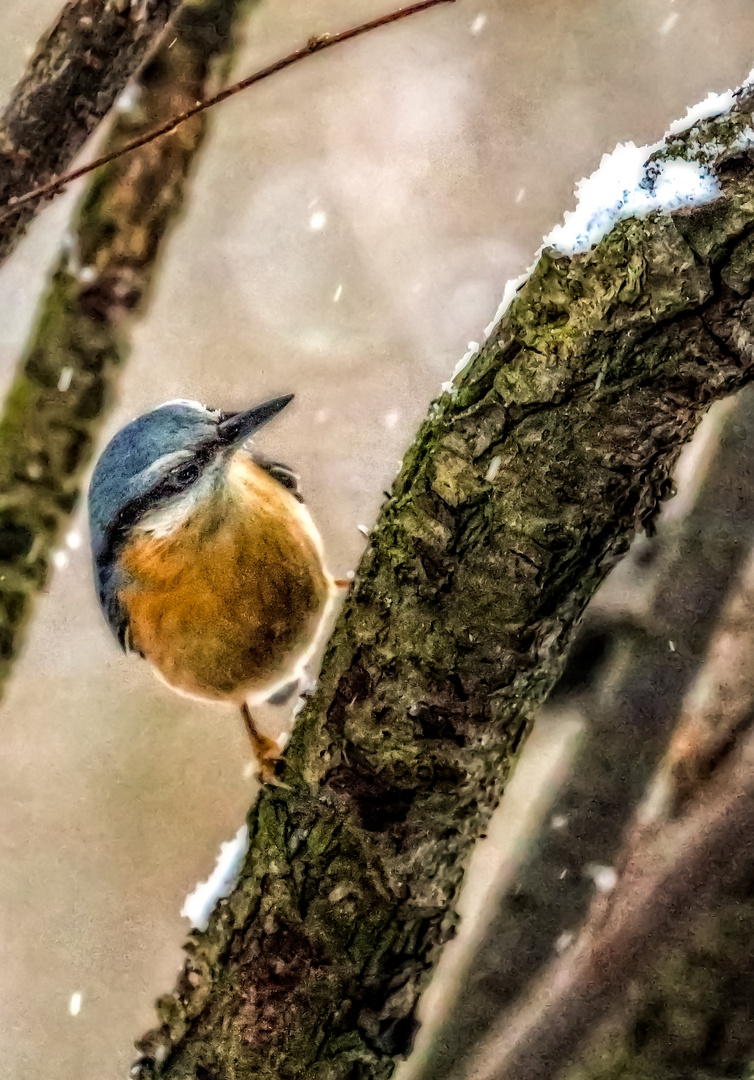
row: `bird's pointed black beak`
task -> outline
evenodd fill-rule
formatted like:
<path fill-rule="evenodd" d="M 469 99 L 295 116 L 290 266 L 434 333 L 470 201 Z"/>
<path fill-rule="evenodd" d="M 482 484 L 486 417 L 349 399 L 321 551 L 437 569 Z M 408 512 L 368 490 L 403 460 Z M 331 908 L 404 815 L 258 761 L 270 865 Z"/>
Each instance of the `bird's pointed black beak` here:
<path fill-rule="evenodd" d="M 255 432 L 267 423 L 278 413 L 290 403 L 295 395 L 291 394 L 273 399 L 249 410 L 229 415 L 218 426 L 219 439 L 226 445 L 232 445 L 250 438 Z"/>

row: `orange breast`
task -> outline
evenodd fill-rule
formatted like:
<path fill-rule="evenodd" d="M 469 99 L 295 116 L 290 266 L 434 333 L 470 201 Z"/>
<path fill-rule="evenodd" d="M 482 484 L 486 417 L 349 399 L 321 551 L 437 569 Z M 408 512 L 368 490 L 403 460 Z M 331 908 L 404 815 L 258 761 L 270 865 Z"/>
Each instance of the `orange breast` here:
<path fill-rule="evenodd" d="M 251 695 L 259 697 L 285 678 L 307 651 L 318 630 L 332 583 L 323 566 L 318 539 L 307 513 L 289 492 L 253 463 L 246 453 L 240 451 L 230 462 L 226 482 L 197 505 L 183 523 L 167 536 L 160 537 L 136 530 L 123 553 L 122 563 L 131 581 L 118 594 L 128 615 L 132 647 L 143 653 L 170 685 L 191 695 L 238 700 Z"/>

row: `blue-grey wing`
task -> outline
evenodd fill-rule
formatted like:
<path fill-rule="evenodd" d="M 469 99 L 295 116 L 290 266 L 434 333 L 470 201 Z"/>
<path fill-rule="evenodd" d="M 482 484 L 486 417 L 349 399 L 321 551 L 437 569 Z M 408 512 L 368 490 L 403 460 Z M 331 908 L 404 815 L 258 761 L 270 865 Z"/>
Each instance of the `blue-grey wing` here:
<path fill-rule="evenodd" d="M 290 491 L 299 502 L 303 503 L 304 499 L 299 487 L 300 476 L 287 466 L 281 463 L 272 461 L 255 451 L 253 456 L 255 463 L 286 489 Z"/>
<path fill-rule="evenodd" d="M 96 486 L 94 481 L 90 490 L 89 509 L 89 519 L 94 581 L 97 597 L 105 618 L 121 648 L 126 652 L 130 651 L 130 634 L 128 613 L 119 598 L 119 591 L 124 583 L 119 569 L 121 540 L 117 527 L 117 516 L 114 522 L 101 513 L 98 503 Z"/>
<path fill-rule="evenodd" d="M 95 556 L 94 563 L 94 574 L 96 590 L 101 609 L 116 639 L 125 653 L 132 652 L 130 622 L 127 610 L 119 598 L 119 576 L 112 566 L 106 567 L 98 564 Z"/>

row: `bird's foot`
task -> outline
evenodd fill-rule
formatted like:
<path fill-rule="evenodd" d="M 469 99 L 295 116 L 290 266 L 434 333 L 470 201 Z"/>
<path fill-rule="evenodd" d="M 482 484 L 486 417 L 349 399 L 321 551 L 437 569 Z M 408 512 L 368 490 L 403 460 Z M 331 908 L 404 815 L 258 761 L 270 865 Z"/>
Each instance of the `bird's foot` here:
<path fill-rule="evenodd" d="M 246 728 L 258 766 L 257 773 L 261 783 L 281 786 L 278 776 L 283 760 L 278 742 L 262 734 L 257 728 L 247 704 L 243 703 L 241 707 L 242 714 Z"/>
<path fill-rule="evenodd" d="M 277 756 L 258 757 L 258 764 L 257 775 L 260 782 L 264 785 L 268 785 L 287 788 L 288 786 L 281 781 L 278 774 L 282 767 L 283 763 L 283 759 L 277 750 Z"/>

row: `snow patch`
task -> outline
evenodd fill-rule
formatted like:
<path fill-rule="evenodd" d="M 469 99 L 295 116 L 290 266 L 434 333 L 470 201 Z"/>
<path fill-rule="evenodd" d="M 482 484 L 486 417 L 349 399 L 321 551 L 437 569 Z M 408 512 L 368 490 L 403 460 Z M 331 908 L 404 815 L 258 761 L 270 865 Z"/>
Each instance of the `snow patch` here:
<path fill-rule="evenodd" d="M 501 455 L 497 455 L 492 458 L 484 478 L 487 482 L 492 483 L 498 474 L 502 460 Z"/>
<path fill-rule="evenodd" d="M 715 176 L 707 166 L 699 162 L 676 158 L 661 159 L 646 166 L 647 159 L 664 145 L 662 140 L 654 145 L 637 146 L 632 142 L 618 145 L 612 153 L 603 155 L 599 168 L 590 176 L 579 181 L 576 190 L 578 199 L 576 209 L 564 215 L 564 220 L 545 239 L 543 244 L 567 255 L 585 252 L 591 249 L 621 220 L 631 217 L 642 218 L 655 211 L 670 213 L 683 207 L 700 206 L 719 196 L 721 191 Z"/>
<path fill-rule="evenodd" d="M 597 891 L 603 893 L 612 891 L 616 886 L 618 879 L 617 873 L 613 867 L 597 864 L 588 864 L 585 868 L 585 874 L 592 879 Z"/>
<path fill-rule="evenodd" d="M 494 328 L 502 318 L 507 311 L 520 288 L 524 285 L 531 275 L 537 265 L 542 249 L 541 245 L 531 265 L 520 275 L 516 278 L 508 280 L 504 287 L 503 297 L 498 309 L 491 323 L 485 328 L 484 333 L 485 339 L 489 336 Z"/>
<path fill-rule="evenodd" d="M 117 98 L 115 106 L 117 112 L 122 115 L 133 114 L 139 107 L 142 94 L 142 87 L 135 81 L 129 83 Z"/>
<path fill-rule="evenodd" d="M 730 110 L 734 103 L 734 90 L 729 90 L 723 93 L 710 92 L 707 97 L 695 105 L 687 108 L 685 116 L 672 122 L 668 129 L 668 134 L 680 134 L 689 129 L 694 123 L 720 115 Z"/>
<path fill-rule="evenodd" d="M 467 351 L 457 363 L 451 377 L 451 380 L 442 384 L 443 392 L 450 389 L 453 381 L 456 377 L 463 369 L 470 360 L 479 350 L 480 346 L 478 342 L 469 342 Z"/>
<path fill-rule="evenodd" d="M 517 293 L 533 272 L 544 249 L 550 247 L 567 256 L 588 251 L 603 239 L 619 221 L 632 217 L 642 218 L 653 212 L 671 213 L 685 207 L 698 207 L 720 196 L 721 190 L 713 170 L 702 160 L 665 157 L 647 164 L 648 159 L 663 147 L 668 137 L 687 131 L 693 124 L 728 112 L 735 103 L 735 92 L 730 90 L 723 93 L 711 93 L 671 124 L 663 139 L 655 143 L 637 146 L 632 142 L 619 144 L 611 153 L 603 155 L 599 167 L 576 185 L 577 206 L 544 239 L 532 263 L 524 273 L 506 283 L 499 308 L 484 333 L 486 339 L 505 314 Z M 442 390 L 447 391 L 478 348 L 468 351 L 457 363 L 450 381 L 442 384 Z M 754 144 L 754 129 L 746 127 L 731 148 L 738 150 Z M 699 158 L 707 158 L 716 151 L 715 144 L 707 143 L 695 148 Z M 521 188 L 514 201 L 521 202 L 526 192 Z M 753 68 L 743 85 L 754 82 Z"/>
<path fill-rule="evenodd" d="M 196 887 L 186 898 L 180 914 L 188 918 L 196 929 L 203 931 L 207 929 L 210 915 L 216 903 L 221 899 L 230 895 L 236 885 L 243 860 L 248 850 L 249 840 L 248 827 L 244 823 L 232 840 L 221 844 L 221 850 L 214 870 L 207 881 L 199 883 Z"/>
<path fill-rule="evenodd" d="M 67 392 L 71 385 L 73 374 L 73 368 L 69 366 L 65 366 L 61 371 L 57 385 L 58 392 Z"/>

